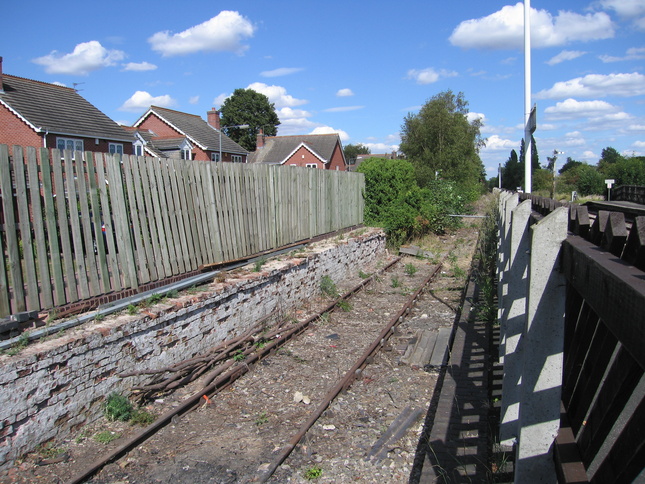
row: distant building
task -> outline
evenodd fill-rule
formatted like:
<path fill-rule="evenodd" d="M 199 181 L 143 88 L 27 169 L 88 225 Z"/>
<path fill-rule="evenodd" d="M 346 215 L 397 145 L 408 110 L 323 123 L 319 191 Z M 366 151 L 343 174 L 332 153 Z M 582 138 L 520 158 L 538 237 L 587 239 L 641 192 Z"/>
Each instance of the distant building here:
<path fill-rule="evenodd" d="M 212 110 L 207 113 L 208 122 L 196 115 L 181 112 L 152 105 L 129 129 L 134 131 L 136 137 L 135 146 L 135 152 L 139 155 L 145 154 L 156 157 L 204 161 L 217 161 L 246 163 L 248 151 L 220 131 L 220 120 L 218 111 Z M 222 156 L 220 161 L 220 151 Z"/>
<path fill-rule="evenodd" d="M 133 136 L 71 88 L 4 74 L 2 70 L 2 58 L 0 57 L 0 133 L 0 143 L 9 145 L 10 149 L 12 145 L 52 148 L 111 153 L 133 154 Z"/>
<path fill-rule="evenodd" d="M 332 170 L 347 170 L 347 165 L 338 133 L 314 135 L 276 136 L 272 137 L 266 136 L 260 131 L 257 137 L 256 151 L 249 154 L 249 163 L 277 164 L 287 166 L 296 166 Z"/>

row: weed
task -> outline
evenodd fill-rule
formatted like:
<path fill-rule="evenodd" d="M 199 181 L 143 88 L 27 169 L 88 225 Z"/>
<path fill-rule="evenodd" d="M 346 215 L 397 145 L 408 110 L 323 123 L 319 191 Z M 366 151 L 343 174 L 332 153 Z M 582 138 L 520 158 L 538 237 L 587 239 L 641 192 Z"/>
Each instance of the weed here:
<path fill-rule="evenodd" d="M 452 251 L 448 254 L 447 259 L 451 264 L 455 264 L 456 263 L 458 259 L 456 253 L 455 255 Z"/>
<path fill-rule="evenodd" d="M 61 447 L 56 447 L 54 443 L 55 442 L 51 442 L 51 441 L 41 445 L 37 448 L 37 452 L 42 458 L 49 459 L 54 458 L 64 453 L 65 449 Z"/>
<path fill-rule="evenodd" d="M 29 342 L 29 332 L 25 331 L 26 332 L 21 333 L 19 337 L 17 342 L 12 345 L 10 349 L 7 350 L 7 354 L 11 356 L 18 354 L 21 350 L 27 347 Z"/>
<path fill-rule="evenodd" d="M 337 307 L 340 309 L 345 312 L 348 312 L 352 310 L 352 306 L 351 305 L 348 301 L 344 300 L 340 300 L 339 302 L 338 300 Z"/>
<path fill-rule="evenodd" d="M 318 466 L 313 466 L 305 471 L 303 475 L 303 477 L 307 480 L 313 480 L 317 479 L 321 477 L 323 472 L 322 470 L 323 469 Z"/>
<path fill-rule="evenodd" d="M 226 280 L 226 273 L 224 272 L 218 272 L 215 277 L 215 281 L 218 283 L 224 283 Z"/>
<path fill-rule="evenodd" d="M 407 263 L 409 264 L 406 264 L 404 270 L 405 270 L 405 274 L 409 276 L 413 276 L 416 273 L 418 269 L 417 268 L 414 264 L 411 263 Z"/>
<path fill-rule="evenodd" d="M 358 276 L 362 279 L 366 279 L 370 277 L 370 274 L 366 273 L 361 270 L 360 269 Z"/>
<path fill-rule="evenodd" d="M 265 339 L 261 338 L 261 339 L 255 342 L 255 346 L 257 349 L 261 349 L 265 347 L 267 343 L 267 342 Z"/>
<path fill-rule="evenodd" d="M 127 314 L 132 316 L 137 314 L 138 312 L 139 311 L 137 306 L 133 304 L 129 304 L 127 307 Z"/>
<path fill-rule="evenodd" d="M 151 306 L 163 301 L 164 297 L 163 295 L 156 293 L 155 293 L 148 297 L 145 302 L 147 306 Z"/>
<path fill-rule="evenodd" d="M 396 288 L 400 287 L 401 284 L 398 278 L 399 277 L 393 276 L 391 279 L 391 286 L 392 288 Z"/>
<path fill-rule="evenodd" d="M 120 434 L 106 430 L 98 433 L 93 436 L 94 440 L 98 442 L 103 444 L 107 444 L 119 438 Z"/>
<path fill-rule="evenodd" d="M 333 281 L 330 276 L 324 276 L 321 278 L 320 287 L 321 293 L 325 296 L 332 298 L 336 298 L 340 296 L 339 295 L 336 285 Z"/>
<path fill-rule="evenodd" d="M 89 429 L 85 429 L 79 433 L 80 434 L 76 436 L 74 440 L 75 443 L 78 444 L 80 443 L 91 435 L 91 431 L 87 430 Z"/>
<path fill-rule="evenodd" d="M 97 312 L 94 317 L 94 320 L 98 322 L 100 322 L 104 320 L 105 318 L 105 314 L 100 312 Z"/>
<path fill-rule="evenodd" d="M 246 356 L 240 348 L 234 355 L 233 358 L 234 361 L 239 362 L 243 361 L 246 357 Z"/>
<path fill-rule="evenodd" d="M 254 265 L 254 272 L 260 272 L 263 265 L 267 263 L 268 261 L 269 260 L 265 257 L 259 257 L 261 258 L 257 259 Z"/>
<path fill-rule="evenodd" d="M 153 413 L 141 408 L 134 410 L 130 419 L 130 425 L 138 425 L 143 427 L 147 426 L 151 424 L 155 421 L 156 417 Z"/>
<path fill-rule="evenodd" d="M 465 278 L 466 276 L 467 275 L 465 271 L 456 265 L 452 267 L 453 276 L 456 278 L 461 279 Z"/>
<path fill-rule="evenodd" d="M 177 289 L 170 290 L 172 291 L 167 292 L 165 298 L 171 298 L 169 299 L 177 298 L 179 293 Z"/>
<path fill-rule="evenodd" d="M 266 413 L 267 412 L 261 412 L 257 417 L 255 421 L 255 424 L 256 426 L 260 426 L 268 422 L 268 417 Z"/>
<path fill-rule="evenodd" d="M 113 421 L 127 421 L 132 417 L 133 411 L 133 407 L 128 398 L 117 393 L 112 393 L 106 400 L 104 404 L 104 414 L 107 419 Z"/>
<path fill-rule="evenodd" d="M 318 319 L 319 324 L 320 324 L 324 325 L 329 323 L 331 320 L 330 314 L 328 312 L 324 312 L 326 313 L 321 314 Z"/>

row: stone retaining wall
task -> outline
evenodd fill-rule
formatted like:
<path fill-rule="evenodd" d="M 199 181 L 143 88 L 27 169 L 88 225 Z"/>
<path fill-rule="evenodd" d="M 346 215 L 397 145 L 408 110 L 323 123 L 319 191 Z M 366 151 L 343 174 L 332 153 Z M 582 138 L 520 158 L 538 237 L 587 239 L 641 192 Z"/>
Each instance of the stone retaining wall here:
<path fill-rule="evenodd" d="M 385 250 L 385 236 L 381 230 L 364 229 L 339 240 L 329 240 L 308 246 L 305 252 L 272 260 L 262 266 L 261 272 L 239 271 L 227 275 L 225 282 L 211 283 L 205 291 L 172 299 L 145 310 L 135 316 L 123 315 L 108 316 L 102 321 L 89 323 L 53 339 L 32 344 L 17 355 L 0 357 L 0 469 L 7 469 L 16 458 L 50 440 L 64 438 L 102 415 L 101 405 L 105 397 L 114 392 L 127 394 L 130 388 L 143 381 L 143 376 L 120 379 L 117 374 L 146 369 L 161 368 L 194 356 L 224 340 L 238 335 L 275 310 L 287 311 L 318 294 L 321 277 L 329 276 L 337 283 L 350 274 L 354 274 Z"/>

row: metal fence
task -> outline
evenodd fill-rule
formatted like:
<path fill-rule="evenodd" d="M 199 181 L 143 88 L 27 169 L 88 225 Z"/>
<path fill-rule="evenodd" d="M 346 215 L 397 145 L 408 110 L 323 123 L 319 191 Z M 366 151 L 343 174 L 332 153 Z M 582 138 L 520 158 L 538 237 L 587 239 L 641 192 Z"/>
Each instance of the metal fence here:
<path fill-rule="evenodd" d="M 27 311 L 44 310 L 194 271 L 203 266 L 238 259 L 363 222 L 363 174 L 292 167 L 185 161 L 111 154 L 13 147 L 11 157 L 7 145 L 0 146 L 0 317 Z"/>

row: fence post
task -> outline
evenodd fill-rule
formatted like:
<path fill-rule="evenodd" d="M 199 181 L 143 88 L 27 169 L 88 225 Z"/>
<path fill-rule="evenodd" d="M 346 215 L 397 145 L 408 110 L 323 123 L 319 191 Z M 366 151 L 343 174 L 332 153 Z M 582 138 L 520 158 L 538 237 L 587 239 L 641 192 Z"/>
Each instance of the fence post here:
<path fill-rule="evenodd" d="M 510 231 L 511 227 L 512 211 L 518 204 L 519 197 L 517 193 L 513 193 L 503 192 L 500 196 L 500 205 L 499 214 L 500 218 L 499 229 L 500 240 L 498 250 L 498 320 L 502 321 L 502 311 L 503 301 L 507 294 L 508 286 L 505 280 L 506 275 L 509 265 L 510 241 Z M 505 328 L 502 322 L 500 330 L 501 341 L 500 342 L 500 355 L 504 354 L 503 349 L 505 345 Z M 500 361 L 503 362 L 503 355 Z"/>
<path fill-rule="evenodd" d="M 528 289 L 528 272 L 530 239 L 529 234 L 529 220 L 532 208 L 530 200 L 525 200 L 512 211 L 509 251 L 509 262 L 504 281 L 506 295 L 501 303 L 501 313 L 500 324 L 505 342 L 500 358 L 504 358 L 504 373 L 503 378 L 500 435 L 500 444 L 505 445 L 512 445 L 517 437 L 517 424 L 519 408 L 519 394 L 522 365 L 522 360 L 518 344 L 526 323 L 526 296 Z"/>
<path fill-rule="evenodd" d="M 559 429 L 561 392 L 565 301 L 565 277 L 560 271 L 560 254 L 561 244 L 567 236 L 568 209 L 560 206 L 541 221 L 531 227 L 531 249 L 528 275 L 529 291 L 526 307 L 527 315 L 525 332 L 520 343 L 523 360 L 518 427 L 519 431 L 515 476 L 515 482 L 556 482 L 552 446 Z"/>

